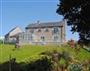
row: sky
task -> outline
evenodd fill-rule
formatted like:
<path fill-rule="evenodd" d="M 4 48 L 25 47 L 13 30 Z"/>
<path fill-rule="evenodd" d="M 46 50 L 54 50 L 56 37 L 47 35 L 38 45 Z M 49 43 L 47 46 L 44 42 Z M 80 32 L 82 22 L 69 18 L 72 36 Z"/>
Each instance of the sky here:
<path fill-rule="evenodd" d="M 13 28 L 17 26 L 18 26 L 24 31 L 26 26 L 31 23 L 33 23 L 37 22 L 38 19 L 40 22 L 48 22 L 57 21 L 61 21 L 63 18 L 63 16 L 59 15 L 56 13 L 56 9 L 58 8 L 57 4 L 59 3 L 59 0 L 0 0 L 0 36 L 2 37 L 6 34 Z M 70 27 L 67 26 L 66 29 L 66 40 L 75 39 L 73 40 L 78 40 L 79 38 L 78 34 L 77 33 L 73 34 L 72 33 L 70 30 Z"/>

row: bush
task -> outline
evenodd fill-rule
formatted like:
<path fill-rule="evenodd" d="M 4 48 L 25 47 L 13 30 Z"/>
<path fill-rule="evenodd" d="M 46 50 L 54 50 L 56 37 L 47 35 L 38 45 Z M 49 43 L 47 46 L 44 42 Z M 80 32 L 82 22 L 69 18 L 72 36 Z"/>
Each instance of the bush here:
<path fill-rule="evenodd" d="M 72 39 L 68 41 L 68 45 L 73 48 L 74 46 L 75 48 L 75 44 L 74 39 L 73 41 Z"/>
<path fill-rule="evenodd" d="M 70 61 L 71 59 L 71 58 L 68 52 L 64 51 L 62 52 L 62 56 L 65 60 Z"/>
<path fill-rule="evenodd" d="M 90 52 L 90 46 L 83 46 L 83 49 L 88 50 L 86 51 Z"/>
<path fill-rule="evenodd" d="M 0 71 L 23 71 L 22 68 L 23 68 L 22 65 L 16 62 L 15 63 L 15 59 L 11 59 L 10 61 L 4 62 L 4 63 L 0 65 Z"/>
<path fill-rule="evenodd" d="M 52 67 L 52 63 L 51 60 L 46 57 L 39 59 L 35 61 L 27 63 L 17 63 L 15 59 L 16 58 L 11 59 L 11 60 L 6 62 L 2 64 L 0 64 L 0 71 L 51 71 Z"/>
<path fill-rule="evenodd" d="M 52 63 L 51 60 L 46 57 L 43 58 L 38 60 L 34 62 L 30 62 L 27 66 L 27 71 L 51 71 L 52 67 Z"/>
<path fill-rule="evenodd" d="M 71 71 L 81 71 L 82 70 L 82 66 L 79 64 L 71 64 L 68 66 L 68 70 Z"/>

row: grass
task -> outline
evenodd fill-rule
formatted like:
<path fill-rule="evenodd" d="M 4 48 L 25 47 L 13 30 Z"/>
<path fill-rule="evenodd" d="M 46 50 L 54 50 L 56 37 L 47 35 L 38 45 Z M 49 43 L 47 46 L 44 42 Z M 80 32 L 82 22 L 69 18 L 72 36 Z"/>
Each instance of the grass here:
<path fill-rule="evenodd" d="M 12 45 L 6 44 L 5 45 L 1 45 L 0 48 L 0 54 L 1 52 L 0 59 L 0 63 L 2 63 L 9 60 L 11 58 L 16 58 L 16 61 L 19 62 L 26 62 L 31 60 L 35 60 L 41 57 L 40 54 L 41 53 L 46 51 L 50 51 L 57 50 L 58 52 L 67 51 L 70 55 L 72 57 L 76 59 L 77 60 L 81 61 L 81 62 L 85 60 L 90 60 L 90 52 L 88 52 L 85 50 L 81 48 L 79 52 L 78 53 L 75 49 L 65 46 L 50 45 L 45 46 L 39 45 L 28 45 L 22 46 L 18 49 L 13 48 L 16 46 Z"/>

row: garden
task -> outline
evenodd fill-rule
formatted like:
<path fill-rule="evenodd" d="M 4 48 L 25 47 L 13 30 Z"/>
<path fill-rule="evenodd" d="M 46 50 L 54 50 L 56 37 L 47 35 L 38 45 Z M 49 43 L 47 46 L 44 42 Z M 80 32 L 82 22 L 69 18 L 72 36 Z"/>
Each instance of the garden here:
<path fill-rule="evenodd" d="M 2 44 L 0 47 L 0 53 L 1 51 L 0 60 L 0 71 L 41 71 L 39 70 L 44 71 L 90 71 L 90 52 L 88 52 L 88 51 L 84 49 L 79 46 L 71 47 L 70 46 L 66 44 L 67 45 L 24 45 L 18 48 L 15 48 L 15 45 L 11 44 Z"/>

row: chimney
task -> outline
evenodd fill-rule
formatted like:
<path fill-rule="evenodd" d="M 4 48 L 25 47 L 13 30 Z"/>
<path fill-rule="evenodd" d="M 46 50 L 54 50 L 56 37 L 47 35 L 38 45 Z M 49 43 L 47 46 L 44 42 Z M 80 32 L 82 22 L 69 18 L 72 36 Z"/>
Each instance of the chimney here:
<path fill-rule="evenodd" d="M 40 21 L 38 19 L 37 24 L 40 24 Z"/>

